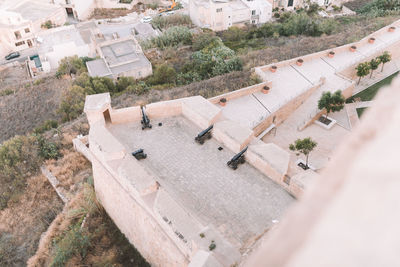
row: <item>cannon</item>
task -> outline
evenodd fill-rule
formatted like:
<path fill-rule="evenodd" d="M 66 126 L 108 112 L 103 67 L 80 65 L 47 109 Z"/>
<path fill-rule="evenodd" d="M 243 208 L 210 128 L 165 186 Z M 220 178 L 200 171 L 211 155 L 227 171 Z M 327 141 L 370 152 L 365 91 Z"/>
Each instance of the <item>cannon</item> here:
<path fill-rule="evenodd" d="M 145 154 L 143 149 L 139 149 L 131 153 L 137 160 L 144 159 L 147 157 L 147 154 Z"/>
<path fill-rule="evenodd" d="M 239 164 L 241 164 L 245 163 L 245 158 L 244 153 L 247 151 L 248 147 L 245 148 L 234 156 L 232 159 L 227 162 L 227 165 L 233 169 L 236 170 Z"/>
<path fill-rule="evenodd" d="M 210 126 L 204 130 L 199 133 L 195 138 L 195 141 L 199 143 L 199 144 L 203 144 L 206 139 L 211 139 L 212 137 L 211 131 L 213 127 L 213 125 Z"/>
<path fill-rule="evenodd" d="M 147 128 L 151 129 L 152 127 L 151 123 L 150 125 L 150 120 L 146 114 L 145 111 L 144 106 L 141 106 L 142 116 L 141 125 L 142 123 L 142 129 L 143 131 L 146 127 Z"/>

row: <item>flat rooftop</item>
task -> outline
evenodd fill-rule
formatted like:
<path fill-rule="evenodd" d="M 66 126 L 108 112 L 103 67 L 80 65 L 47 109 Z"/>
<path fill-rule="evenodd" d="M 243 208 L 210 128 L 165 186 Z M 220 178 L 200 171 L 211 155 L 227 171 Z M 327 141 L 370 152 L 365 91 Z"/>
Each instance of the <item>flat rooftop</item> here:
<path fill-rule="evenodd" d="M 295 200 L 285 190 L 247 163 L 240 165 L 237 170 L 233 170 L 226 165 L 227 161 L 231 159 L 235 153 L 224 147 L 214 139 L 207 140 L 202 146 L 194 142 L 194 137 L 202 130 L 182 116 L 152 120 L 153 129 L 142 130 L 140 122 L 110 125 L 107 129 L 131 152 L 143 148 L 148 158 L 139 161 L 147 170 L 155 176 L 162 187 L 181 205 L 204 225 L 212 225 L 228 240 L 238 248 L 255 238 L 261 235 L 273 225 L 275 220 L 279 220 L 285 210 Z M 163 126 L 157 126 L 160 121 Z M 225 149 L 219 151 L 220 146 Z"/>
<path fill-rule="evenodd" d="M 25 19 L 33 21 L 35 21 L 44 17 L 46 17 L 50 14 L 56 11 L 61 7 L 57 5 L 52 5 L 48 3 L 44 3 L 39 1 L 20 1 L 23 2 L 14 7 L 7 10 L 18 13 Z"/>

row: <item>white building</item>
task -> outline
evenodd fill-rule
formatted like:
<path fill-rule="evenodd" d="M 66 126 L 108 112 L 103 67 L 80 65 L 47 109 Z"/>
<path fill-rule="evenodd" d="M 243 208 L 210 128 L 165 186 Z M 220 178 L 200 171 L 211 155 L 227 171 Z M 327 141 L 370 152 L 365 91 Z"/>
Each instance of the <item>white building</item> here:
<path fill-rule="evenodd" d="M 38 49 L 38 53 L 42 60 L 49 62 L 52 69 L 56 69 L 59 65 L 59 61 L 65 57 L 77 55 L 79 57 L 95 57 L 96 55 L 89 31 L 77 29 L 73 24 L 69 26 L 59 27 L 42 32 L 38 37 L 39 42 Z"/>
<path fill-rule="evenodd" d="M 16 2 L 6 1 L 0 5 L 0 55 L 3 55 L 13 51 L 18 51 L 35 46 L 36 38 L 37 33 L 42 30 L 41 27 L 46 21 L 50 21 L 55 25 L 63 25 L 66 21 L 66 15 L 62 7 L 30 0 Z"/>
<path fill-rule="evenodd" d="M 255 24 L 264 23 L 271 19 L 272 13 L 272 5 L 266 0 L 234 0 L 230 1 L 218 0 L 190 0 L 189 9 L 190 16 L 194 24 L 200 27 L 209 28 L 215 31 L 225 30 L 234 25 L 242 25 L 246 23 Z"/>

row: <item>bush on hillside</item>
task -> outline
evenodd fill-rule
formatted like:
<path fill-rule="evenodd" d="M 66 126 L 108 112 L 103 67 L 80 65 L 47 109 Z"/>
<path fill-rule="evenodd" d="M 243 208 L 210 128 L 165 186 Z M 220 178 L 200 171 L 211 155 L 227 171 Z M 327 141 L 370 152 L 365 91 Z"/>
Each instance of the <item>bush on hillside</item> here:
<path fill-rule="evenodd" d="M 66 57 L 61 60 L 59 64 L 59 66 L 56 73 L 56 77 L 59 78 L 66 74 L 70 75 L 75 74 L 79 74 L 87 71 L 85 62 L 80 58 L 77 56 L 74 56 L 70 57 Z"/>
<path fill-rule="evenodd" d="M 173 14 L 175 15 L 167 16 L 160 16 L 153 18 L 153 19 L 151 23 L 155 29 L 156 28 L 157 28 L 161 30 L 169 28 L 173 26 L 183 26 L 192 27 L 192 22 L 189 16 L 185 15 L 177 14 Z"/>
<path fill-rule="evenodd" d="M 161 36 L 155 37 L 148 41 L 143 43 L 144 48 L 148 48 L 157 47 L 163 49 L 166 47 L 171 47 L 181 45 L 188 45 L 192 43 L 192 34 L 188 28 L 184 26 L 175 26 L 168 28 Z"/>
<path fill-rule="evenodd" d="M 38 171 L 42 159 L 39 157 L 39 149 L 36 138 L 33 136 L 16 136 L 4 142 L 0 147 L 0 210 L 5 208 L 9 200 L 15 196 L 19 195 L 25 187 L 27 177 L 31 176 Z"/>

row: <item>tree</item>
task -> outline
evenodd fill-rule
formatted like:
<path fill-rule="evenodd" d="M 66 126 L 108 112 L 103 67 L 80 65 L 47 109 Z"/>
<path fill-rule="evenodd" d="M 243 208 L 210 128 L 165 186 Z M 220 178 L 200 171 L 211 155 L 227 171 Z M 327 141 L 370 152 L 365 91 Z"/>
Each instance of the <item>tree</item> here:
<path fill-rule="evenodd" d="M 327 119 L 328 115 L 330 112 L 334 112 L 342 110 L 344 107 L 345 99 L 342 94 L 340 90 L 337 90 L 335 93 L 331 94 L 331 92 L 324 92 L 318 102 L 318 108 L 321 110 L 325 109 L 327 111 L 325 119 Z"/>
<path fill-rule="evenodd" d="M 382 55 L 378 57 L 381 63 L 382 63 L 382 67 L 381 71 L 383 71 L 384 65 L 386 63 L 390 61 L 391 61 L 391 56 L 389 52 L 387 51 L 385 51 Z"/>
<path fill-rule="evenodd" d="M 357 77 L 358 75 L 359 79 L 357 83 L 358 85 L 360 82 L 361 78 L 369 74 L 370 72 L 370 66 L 369 62 L 363 62 L 365 63 L 361 63 L 356 67 L 357 73 Z"/>
<path fill-rule="evenodd" d="M 290 144 L 289 147 L 290 150 L 299 152 L 306 156 L 306 169 L 308 169 L 308 161 L 309 155 L 313 149 L 317 146 L 317 143 L 314 141 L 309 137 L 307 138 L 301 139 L 297 139 L 294 144 Z"/>
<path fill-rule="evenodd" d="M 176 72 L 174 68 L 170 66 L 166 63 L 164 63 L 156 68 L 152 77 L 149 78 L 149 82 L 154 85 L 161 84 L 174 84 L 176 80 Z"/>
<path fill-rule="evenodd" d="M 373 71 L 377 69 L 380 64 L 381 63 L 379 58 L 374 58 L 376 59 L 371 59 L 371 61 L 369 63 L 371 72 L 370 74 L 370 78 L 372 77 Z"/>

